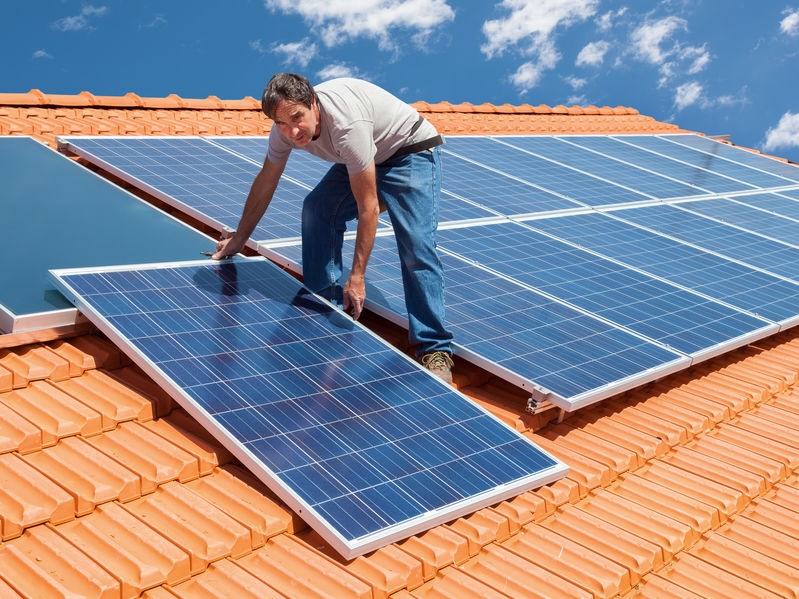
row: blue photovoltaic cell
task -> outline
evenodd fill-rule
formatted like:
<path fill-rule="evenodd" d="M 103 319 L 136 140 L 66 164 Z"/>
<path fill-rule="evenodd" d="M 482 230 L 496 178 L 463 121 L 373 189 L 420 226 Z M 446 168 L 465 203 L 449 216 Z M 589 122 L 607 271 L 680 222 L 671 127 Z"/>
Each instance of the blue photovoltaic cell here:
<path fill-rule="evenodd" d="M 734 162 L 743 164 L 788 179 L 784 184 L 799 182 L 799 167 L 788 163 L 733 146 L 699 135 L 665 135 L 661 137 L 671 141 L 698 149 L 708 154 L 720 156 Z"/>
<path fill-rule="evenodd" d="M 700 355 L 765 327 L 771 324 L 714 301 L 576 247 L 548 237 L 515 222 L 439 230 L 439 246 L 585 311 L 688 355 Z"/>
<path fill-rule="evenodd" d="M 764 270 L 799 282 L 799 249 L 767 238 L 670 205 L 644 207 L 617 215 L 622 218 L 676 238 Z"/>
<path fill-rule="evenodd" d="M 761 194 L 757 197 L 751 196 L 738 196 L 733 199 L 717 199 L 710 201 L 691 202 L 679 204 L 681 208 L 719 220 L 793 246 L 799 242 L 799 220 L 781 215 L 770 211 L 764 206 L 768 201 L 767 195 L 774 199 L 774 204 L 779 204 L 779 198 L 773 194 Z M 795 213 L 799 212 L 799 203 L 794 202 L 795 207 L 791 207 Z M 792 201 L 783 198 L 783 203 Z"/>
<path fill-rule="evenodd" d="M 91 138 L 63 138 L 70 150 L 115 172 L 129 182 L 155 194 L 161 199 L 173 205 L 184 208 L 195 217 L 213 227 L 235 229 L 238 224 L 250 186 L 259 169 L 259 165 L 216 146 L 204 139 L 193 137 L 95 137 Z M 279 185 L 269 209 L 269 216 L 261 221 L 252 235 L 253 240 L 269 240 L 300 237 L 300 207 L 308 190 L 284 178 Z"/>
<path fill-rule="evenodd" d="M 264 259 L 238 259 L 222 263 L 202 262 L 52 273 L 59 287 L 102 330 L 116 342 L 293 509 L 306 520 L 347 559 L 564 476 L 567 467 L 340 312 L 306 291 L 295 279 Z"/>
<path fill-rule="evenodd" d="M 781 190 L 780 195 L 784 195 L 791 198 L 799 200 L 799 189 L 791 189 L 789 190 L 782 191 Z"/>
<path fill-rule="evenodd" d="M 766 211 L 785 218 L 795 221 L 799 221 L 799 202 L 785 194 L 785 192 L 778 193 L 763 193 L 735 196 L 734 201 L 743 204 Z"/>
<path fill-rule="evenodd" d="M 528 153 L 490 138 L 480 137 L 448 137 L 443 151 L 460 156 L 521 180 L 529 182 L 545 190 L 587 206 L 596 206 L 620 203 L 638 202 L 652 200 L 649 196 L 632 191 Z"/>
<path fill-rule="evenodd" d="M 526 214 L 578 208 L 581 204 L 547 192 L 535 186 L 528 181 L 522 181 L 446 152 L 442 152 L 442 188 L 458 196 L 482 205 L 499 214 L 507 215 Z M 442 210 L 440 221 L 455 220 L 447 217 Z"/>
<path fill-rule="evenodd" d="M 793 181 L 723 158 L 720 154 L 724 145 L 714 141 L 712 147 L 716 152 L 704 152 L 691 147 L 670 141 L 664 137 L 652 136 L 619 136 L 618 138 L 629 143 L 708 170 L 737 180 L 753 188 L 766 188 L 790 185 Z M 685 140 L 698 137 L 688 135 Z"/>
<path fill-rule="evenodd" d="M 627 164 L 576 145 L 569 141 L 547 136 L 537 136 L 533 137 L 499 137 L 498 139 L 514 146 L 587 173 L 599 176 L 603 179 L 654 198 L 667 199 L 700 195 L 705 191 L 686 184 Z"/>
<path fill-rule="evenodd" d="M 687 164 L 649 151 L 613 137 L 603 136 L 570 136 L 561 138 L 574 144 L 597 151 L 622 161 L 660 174 L 683 182 L 697 189 L 694 195 L 701 195 L 706 192 L 720 193 L 752 189 L 748 185 L 705 169 L 698 165 Z M 628 141 L 636 138 L 630 137 Z"/>
<path fill-rule="evenodd" d="M 613 217 L 599 212 L 529 222 L 530 226 L 652 274 L 774 322 L 792 324 L 799 314 L 799 288 L 796 284 L 703 250 L 620 220 L 625 216 L 641 208 L 612 212 Z"/>
<path fill-rule="evenodd" d="M 446 297 L 446 323 L 453 333 L 456 351 L 520 386 L 533 390 L 541 389 L 552 403 L 569 410 L 597 401 L 626 388 L 652 380 L 689 363 L 684 356 L 540 294 L 524 286 L 448 254 L 443 254 Z M 378 236 L 370 258 L 367 273 L 367 300 L 386 316 L 400 323 L 406 313 L 397 251 L 393 236 Z M 279 247 L 280 254 L 297 265 L 301 262 L 300 247 Z M 352 256 L 352 245 L 348 242 L 345 255 Z"/>

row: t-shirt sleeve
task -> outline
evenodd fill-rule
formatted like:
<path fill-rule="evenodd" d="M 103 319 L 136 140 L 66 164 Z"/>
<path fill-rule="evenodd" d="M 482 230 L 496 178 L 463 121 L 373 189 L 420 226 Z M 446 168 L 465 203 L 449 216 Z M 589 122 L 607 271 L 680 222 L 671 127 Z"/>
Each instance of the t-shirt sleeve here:
<path fill-rule="evenodd" d="M 275 124 L 273 124 L 269 135 L 267 156 L 270 162 L 277 164 L 285 164 L 289 157 L 292 148 L 291 144 L 284 139 L 279 133 Z"/>

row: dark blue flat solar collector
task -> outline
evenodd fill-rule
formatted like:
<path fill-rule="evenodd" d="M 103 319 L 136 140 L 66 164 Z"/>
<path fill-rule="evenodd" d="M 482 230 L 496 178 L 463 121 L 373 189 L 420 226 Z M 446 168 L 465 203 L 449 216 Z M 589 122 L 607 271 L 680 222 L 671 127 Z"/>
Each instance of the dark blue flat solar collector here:
<path fill-rule="evenodd" d="M 52 272 L 52 277 L 62 292 L 242 461 L 340 553 L 348 559 L 564 476 L 567 468 L 517 432 L 509 428 L 336 309 L 307 291 L 292 277 L 265 259 L 236 259 L 225 263 L 199 262 Z"/>

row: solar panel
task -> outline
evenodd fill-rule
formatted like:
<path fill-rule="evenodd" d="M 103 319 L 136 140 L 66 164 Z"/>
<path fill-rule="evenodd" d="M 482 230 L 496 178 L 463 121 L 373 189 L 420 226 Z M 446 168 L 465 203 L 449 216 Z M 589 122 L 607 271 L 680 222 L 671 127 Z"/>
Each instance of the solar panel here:
<path fill-rule="evenodd" d="M 456 353 L 520 387 L 529 390 L 534 399 L 548 401 L 566 410 L 573 410 L 675 371 L 690 363 L 690 359 L 673 350 L 539 293 L 506 277 L 493 273 L 460 258 L 444 253 L 441 257 L 444 268 L 446 299 L 446 324 L 453 333 Z M 367 272 L 367 301 L 371 309 L 399 324 L 406 325 L 404 298 L 395 239 L 389 235 L 377 237 Z M 296 267 L 301 261 L 300 246 L 278 248 L 276 260 L 289 267 Z M 345 244 L 345 265 L 352 254 L 352 243 Z"/>
<path fill-rule="evenodd" d="M 623 140 L 608 136 L 594 136 L 585 135 L 558 137 L 575 145 L 599 152 L 622 162 L 683 182 L 687 185 L 695 188 L 694 196 L 709 192 L 717 193 L 737 191 L 750 188 L 736 180 L 717 174 L 700 166 L 686 163 L 649 151 L 628 142 L 635 137 Z"/>
<path fill-rule="evenodd" d="M 559 218 L 537 220 L 528 224 L 537 229 L 679 285 L 783 326 L 791 326 L 799 321 L 799 290 L 796 284 L 730 259 L 681 242 L 667 234 L 662 235 L 638 226 L 624 218 L 640 208 L 603 214 L 598 212 Z"/>
<path fill-rule="evenodd" d="M 48 268 L 114 264 L 127 262 L 193 259 L 210 244 L 207 237 L 98 176 L 30 137 L 0 137 L 0 179 L 4 184 L 0 196 L 0 213 L 3 217 L 3 239 L 12 252 L 3 258 L 0 270 L 0 333 L 12 333 L 74 324 L 77 317 L 74 307 L 54 288 L 47 275 Z"/>
<path fill-rule="evenodd" d="M 596 206 L 623 203 L 630 203 L 651 201 L 652 197 L 614 184 L 602 179 L 534 155 L 492 138 L 478 137 L 448 137 L 444 151 L 483 165 L 507 175 L 529 183 L 549 192 L 586 206 Z"/>
<path fill-rule="evenodd" d="M 302 287 L 293 277 L 264 258 L 52 272 L 58 287 L 99 327 L 140 365 L 334 548 L 348 559 L 565 476 L 567 467 L 351 319 Z"/>
<path fill-rule="evenodd" d="M 675 143 L 695 148 L 711 155 L 718 156 L 731 161 L 749 166 L 765 172 L 772 173 L 795 183 L 799 181 L 799 167 L 787 163 L 781 160 L 771 158 L 700 135 L 679 134 L 681 135 L 664 135 L 663 138 Z"/>
<path fill-rule="evenodd" d="M 709 140 L 709 146 L 701 142 L 706 151 L 698 150 L 691 147 L 692 143 L 701 138 L 694 135 L 684 136 L 619 136 L 620 139 L 636 146 L 650 150 L 669 157 L 731 178 L 750 188 L 765 188 L 780 187 L 792 184 L 794 180 L 772 174 L 766 170 L 751 168 L 742 162 L 729 160 L 723 156 L 727 147 L 723 144 Z M 734 153 L 735 158 L 742 159 L 745 152 L 738 148 Z M 761 157 L 772 164 L 778 161 Z M 772 165 L 765 163 L 761 163 L 768 166 Z"/>
<path fill-rule="evenodd" d="M 503 137 L 497 138 L 508 144 L 588 174 L 595 174 L 604 180 L 653 198 L 666 199 L 700 195 L 706 191 L 695 186 L 684 183 L 677 179 L 637 167 L 630 163 L 626 163 L 609 156 L 580 146 L 579 139 L 538 136 L 534 137 Z"/>
<path fill-rule="evenodd" d="M 723 305 L 718 302 L 575 246 L 556 240 L 516 223 L 502 223 L 494 225 L 452 228 L 439 231 L 439 245 L 445 250 L 472 261 L 559 300 L 689 356 L 697 357 L 707 353 L 716 355 L 721 347 L 748 337 L 757 330 L 761 336 L 774 330 L 773 324 Z"/>
<path fill-rule="evenodd" d="M 645 207 L 625 212 L 619 216 L 624 219 L 665 233 L 675 238 L 712 251 L 752 266 L 799 282 L 799 253 L 796 246 L 790 246 L 765 237 L 685 210 L 678 206 L 663 205 Z"/>

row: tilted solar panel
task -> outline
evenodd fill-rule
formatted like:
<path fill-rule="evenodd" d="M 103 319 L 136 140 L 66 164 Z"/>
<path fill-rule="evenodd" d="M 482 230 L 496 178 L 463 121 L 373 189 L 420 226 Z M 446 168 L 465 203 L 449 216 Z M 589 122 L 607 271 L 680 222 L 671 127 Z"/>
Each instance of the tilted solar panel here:
<path fill-rule="evenodd" d="M 336 309 L 307 291 L 292 277 L 265 258 L 55 271 L 52 279 L 68 298 L 152 377 L 342 555 L 348 559 L 565 476 L 567 467 Z"/>
<path fill-rule="evenodd" d="M 733 179 L 717 174 L 698 165 L 682 162 L 631 144 L 637 136 L 628 137 L 624 140 L 610 136 L 588 135 L 578 136 L 561 136 L 557 137 L 572 144 L 599 152 L 615 159 L 684 183 L 697 189 L 696 195 L 700 195 L 704 192 L 719 193 L 737 191 L 751 187 Z"/>
<path fill-rule="evenodd" d="M 732 161 L 723 156 L 726 152 L 725 148 L 733 150 L 736 158 L 741 159 L 746 152 L 740 149 L 734 149 L 717 142 L 706 140 L 712 145 L 708 146 L 701 142 L 707 151 L 695 149 L 690 144 L 701 137 L 693 135 L 684 136 L 618 136 L 618 138 L 631 144 L 707 170 L 729 177 L 752 189 L 781 187 L 795 183 L 795 179 L 790 178 L 757 168 L 753 168 L 740 161 Z M 779 162 L 765 157 L 759 157 L 767 162 L 761 164 L 770 167 Z"/>
<path fill-rule="evenodd" d="M 479 137 L 448 137 L 444 151 L 486 166 L 502 173 L 534 185 L 542 189 L 585 206 L 597 206 L 651 201 L 653 197 L 614 184 L 595 176 L 589 175 L 524 151 L 493 138 Z"/>
<path fill-rule="evenodd" d="M 671 205 L 645 207 L 617 214 L 621 218 L 669 235 L 677 239 L 709 250 L 730 258 L 799 283 L 799 248 L 794 245 L 788 245 L 759 234 L 738 228 L 684 209 L 679 205 Z"/>
<path fill-rule="evenodd" d="M 753 331 L 762 336 L 774 330 L 773 324 L 647 274 L 578 247 L 543 235 L 520 224 L 510 222 L 490 225 L 451 228 L 438 231 L 440 248 L 472 261 L 579 309 L 604 319 L 620 327 L 695 358 L 719 353 L 719 348 L 751 338 Z"/>
<path fill-rule="evenodd" d="M 603 255 L 744 311 L 787 327 L 799 322 L 799 288 L 796 283 L 779 278 L 748 265 L 679 241 L 663 230 L 663 235 L 639 226 L 623 217 L 640 209 L 636 208 L 608 213 L 592 213 L 558 218 L 530 221 L 528 225 L 552 235 Z"/>
<path fill-rule="evenodd" d="M 497 137 L 498 140 L 585 173 L 600 176 L 603 180 L 657 199 L 668 199 L 701 195 L 707 191 L 689 184 L 618 160 L 613 157 L 579 146 L 579 138 L 558 138 L 545 136 L 533 137 Z"/>

